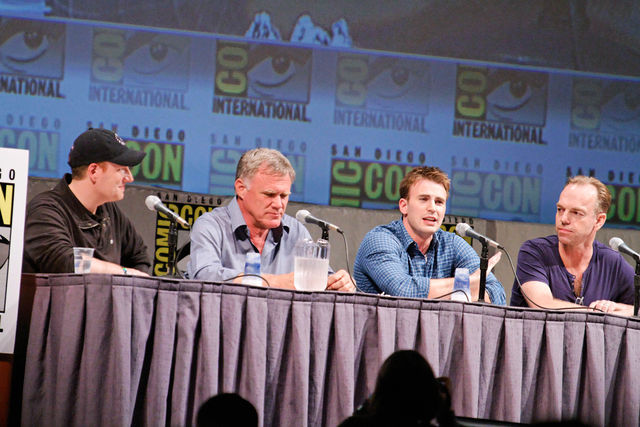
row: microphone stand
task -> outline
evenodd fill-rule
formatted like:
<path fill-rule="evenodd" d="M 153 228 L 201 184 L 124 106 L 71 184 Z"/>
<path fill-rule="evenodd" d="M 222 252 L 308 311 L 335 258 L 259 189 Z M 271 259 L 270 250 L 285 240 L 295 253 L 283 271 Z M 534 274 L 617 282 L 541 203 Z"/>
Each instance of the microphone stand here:
<path fill-rule="evenodd" d="M 482 247 L 480 259 L 480 279 L 478 299 L 479 302 L 484 302 L 487 272 L 488 268 L 488 244 L 482 240 Z"/>
<path fill-rule="evenodd" d="M 170 223 L 168 235 L 168 259 L 167 266 L 168 268 L 167 277 L 176 277 L 176 268 L 177 246 L 178 236 L 177 223 L 174 217 L 169 216 Z"/>
<path fill-rule="evenodd" d="M 329 241 L 329 227 L 325 224 L 323 225 L 321 225 L 322 233 L 321 239 L 328 241 Z"/>
<path fill-rule="evenodd" d="M 639 309 L 640 303 L 640 260 L 636 260 L 636 266 L 634 280 L 634 307 L 633 316 L 637 317 Z"/>

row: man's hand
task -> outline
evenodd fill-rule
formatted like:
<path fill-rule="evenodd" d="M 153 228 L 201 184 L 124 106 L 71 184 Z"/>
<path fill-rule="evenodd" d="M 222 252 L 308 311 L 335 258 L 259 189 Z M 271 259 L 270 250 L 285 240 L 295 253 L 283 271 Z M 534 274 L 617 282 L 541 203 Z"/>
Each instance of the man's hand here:
<path fill-rule="evenodd" d="M 472 297 L 474 301 L 478 299 L 479 292 L 480 276 L 480 270 L 479 268 L 469 276 L 470 282 L 470 289 Z M 503 252 L 498 252 L 492 256 L 488 259 L 487 276 L 495 266 L 500 260 Z M 485 301 L 490 302 L 489 299 L 488 293 L 485 293 Z"/>
<path fill-rule="evenodd" d="M 628 304 L 618 303 L 612 301 L 606 300 L 598 300 L 593 302 L 588 307 L 593 310 L 598 310 L 602 312 L 615 314 L 623 316 L 633 316 L 633 306 Z"/>
<path fill-rule="evenodd" d="M 108 274 L 125 274 L 124 270 L 122 266 L 114 263 L 102 260 L 96 258 L 92 258 L 91 269 L 91 273 Z M 133 268 L 127 268 L 126 274 L 140 276 L 149 276 L 149 274 Z"/>
<path fill-rule="evenodd" d="M 499 261 L 500 261 L 502 254 L 502 252 L 498 252 L 488 259 L 488 263 L 487 274 L 488 275 Z M 474 273 L 470 275 L 470 282 L 473 283 L 475 282 L 476 286 L 479 285 L 480 275 L 480 269 L 478 268 Z"/>
<path fill-rule="evenodd" d="M 133 268 L 127 268 L 126 270 L 126 274 L 131 275 L 148 277 L 151 276 L 147 273 Z"/>
<path fill-rule="evenodd" d="M 355 292 L 356 289 L 353 281 L 351 277 L 345 270 L 342 269 L 329 276 L 327 282 L 327 290 L 335 290 L 345 292 Z"/>
<path fill-rule="evenodd" d="M 267 274 L 265 273 L 260 275 L 268 282 L 263 282 L 263 286 L 278 288 L 290 289 L 295 290 L 294 283 L 294 272 L 289 273 L 276 275 L 274 274 Z M 235 279 L 235 283 L 242 283 L 242 277 Z"/>

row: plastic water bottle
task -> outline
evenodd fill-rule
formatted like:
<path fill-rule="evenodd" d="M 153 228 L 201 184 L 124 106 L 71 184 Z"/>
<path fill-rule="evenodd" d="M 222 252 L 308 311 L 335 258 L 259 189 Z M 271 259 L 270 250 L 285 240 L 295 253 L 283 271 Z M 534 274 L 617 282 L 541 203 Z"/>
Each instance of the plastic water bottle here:
<path fill-rule="evenodd" d="M 455 291 L 451 296 L 451 300 L 456 301 L 471 302 L 470 288 L 469 275 L 469 268 L 456 268 L 455 273 L 453 290 Z"/>
<path fill-rule="evenodd" d="M 244 271 L 245 274 L 251 274 L 260 275 L 261 265 L 261 257 L 260 253 L 256 252 L 248 252 L 246 255 Z M 263 282 L 261 278 L 256 276 L 249 275 L 242 278 L 242 283 L 250 285 L 259 286 L 263 286 Z"/>

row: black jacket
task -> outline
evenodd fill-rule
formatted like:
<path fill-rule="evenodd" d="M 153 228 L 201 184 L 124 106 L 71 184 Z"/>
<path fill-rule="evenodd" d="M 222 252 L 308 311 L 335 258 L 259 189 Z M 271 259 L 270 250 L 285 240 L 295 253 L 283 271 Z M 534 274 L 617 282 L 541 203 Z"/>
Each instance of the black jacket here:
<path fill-rule="evenodd" d="M 114 203 L 106 203 L 98 207 L 95 215 L 88 211 L 70 190 L 68 184 L 71 180 L 70 174 L 66 174 L 54 189 L 36 195 L 27 206 L 24 244 L 23 273 L 74 273 L 73 247 L 91 247 L 95 249 L 94 254 L 95 258 L 147 272 L 150 266 L 147 248 L 141 237 L 135 230 L 131 222 Z"/>

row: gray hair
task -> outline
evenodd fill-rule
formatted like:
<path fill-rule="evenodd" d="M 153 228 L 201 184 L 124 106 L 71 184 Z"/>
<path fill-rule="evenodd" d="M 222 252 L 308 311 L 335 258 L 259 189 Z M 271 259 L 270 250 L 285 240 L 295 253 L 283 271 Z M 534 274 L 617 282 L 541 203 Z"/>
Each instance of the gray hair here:
<path fill-rule="evenodd" d="M 263 166 L 271 173 L 275 175 L 289 175 L 292 183 L 294 182 L 296 174 L 294 169 L 288 159 L 281 153 L 275 149 L 265 148 L 255 148 L 244 153 L 239 160 L 236 171 L 236 179 L 241 178 L 245 180 L 250 180 L 257 172 Z"/>

